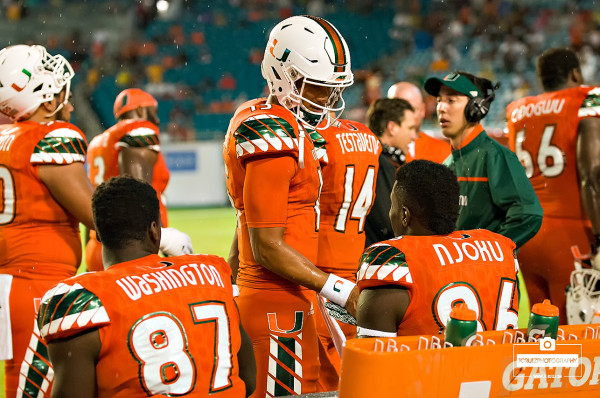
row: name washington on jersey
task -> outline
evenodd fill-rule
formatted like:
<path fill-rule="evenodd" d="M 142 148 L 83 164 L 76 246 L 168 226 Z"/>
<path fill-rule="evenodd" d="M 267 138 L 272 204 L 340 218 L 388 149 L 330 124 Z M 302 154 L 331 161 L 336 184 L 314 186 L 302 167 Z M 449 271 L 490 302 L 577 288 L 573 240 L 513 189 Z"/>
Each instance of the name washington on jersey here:
<path fill-rule="evenodd" d="M 219 272 L 213 265 L 198 264 L 192 263 L 183 265 L 177 268 L 167 268 L 163 270 L 147 273 L 140 276 L 136 275 L 128 276 L 117 279 L 115 282 L 127 295 L 133 301 L 140 299 L 144 295 L 148 296 L 163 291 L 175 289 L 192 285 L 210 285 L 225 288 Z"/>

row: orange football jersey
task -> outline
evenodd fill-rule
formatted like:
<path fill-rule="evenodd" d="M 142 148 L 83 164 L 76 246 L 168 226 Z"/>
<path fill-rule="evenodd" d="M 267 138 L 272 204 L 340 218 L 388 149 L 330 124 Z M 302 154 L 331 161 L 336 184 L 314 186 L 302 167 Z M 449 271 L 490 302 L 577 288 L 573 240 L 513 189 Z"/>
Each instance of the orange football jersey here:
<path fill-rule="evenodd" d="M 248 159 L 263 158 L 271 156 L 291 156 L 297 161 L 296 173 L 290 182 L 289 188 L 284 240 L 288 244 L 301 253 L 314 264 L 317 259 L 319 212 L 318 194 L 321 183 L 320 169 L 316 159 L 315 149 L 304 127 L 298 124 L 291 112 L 281 106 L 267 104 L 265 99 L 257 99 L 246 102 L 239 107 L 231 121 L 225 138 L 223 154 L 226 168 L 226 178 L 228 193 L 238 215 L 239 270 L 236 282 L 241 286 L 252 286 L 259 283 L 261 287 L 276 289 L 300 289 L 299 285 L 290 282 L 263 267 L 254 259 L 248 233 L 248 227 L 257 227 L 261 225 L 249 225 L 246 217 L 243 194 L 246 179 L 245 164 Z M 265 191 L 265 200 L 269 200 L 269 193 Z"/>
<path fill-rule="evenodd" d="M 209 255 L 191 255 L 167 258 L 151 255 L 133 261 L 117 264 L 102 272 L 82 274 L 63 281 L 46 293 L 40 306 L 38 321 L 41 335 L 46 341 L 73 336 L 87 330 L 98 329 L 102 345 L 96 366 L 98 397 L 166 396 L 215 397 L 242 397 L 246 388 L 240 377 L 237 356 L 241 343 L 238 312 L 234 302 L 230 268 L 223 258 Z"/>
<path fill-rule="evenodd" d="M 160 203 L 161 219 L 163 227 L 169 226 L 166 207 L 162 199 L 162 195 L 169 181 L 169 171 L 160 150 L 159 137 L 159 128 L 154 124 L 145 120 L 132 120 L 122 120 L 101 134 L 93 138 L 90 142 L 88 150 L 88 175 L 94 187 L 107 180 L 120 174 L 118 160 L 120 149 L 124 147 L 147 148 L 155 151 L 159 154 L 153 170 L 153 178 L 152 185 L 157 192 Z"/>
<path fill-rule="evenodd" d="M 600 87 L 579 86 L 574 88 L 545 93 L 537 96 L 528 97 L 512 102 L 507 108 L 507 123 L 509 147 L 516 153 L 523 165 L 542 206 L 545 216 L 587 220 L 581 200 L 577 167 L 576 150 L 578 125 L 581 119 L 588 117 L 600 117 Z"/>
<path fill-rule="evenodd" d="M 364 249 L 365 241 L 364 227 L 365 219 L 372 206 L 375 196 L 375 188 L 381 150 L 380 141 L 367 127 L 359 123 L 344 120 L 340 120 L 325 130 L 312 131 L 310 134 L 320 159 L 323 176 L 323 185 L 321 189 L 320 202 L 321 215 L 319 229 L 319 245 L 317 265 L 323 271 L 354 280 L 360 257 Z"/>
<path fill-rule="evenodd" d="M 421 130 L 418 138 L 414 142 L 414 157 L 406 153 L 406 161 L 408 162 L 415 159 L 423 159 L 432 161 L 438 163 L 443 163 L 446 158 L 451 155 L 451 145 L 446 141 L 430 136 Z"/>
<path fill-rule="evenodd" d="M 78 221 L 55 200 L 47 187 L 38 177 L 38 165 L 65 165 L 85 161 L 87 144 L 81 131 L 75 126 L 69 123 L 59 121 L 46 123 L 39 123 L 26 121 L 0 127 L 0 268 L 3 273 L 46 279 L 53 276 L 74 274 L 81 261 L 81 246 Z M 53 267 L 45 267 L 47 263 Z"/>
<path fill-rule="evenodd" d="M 510 239 L 483 229 L 478 230 L 456 231 L 448 235 L 436 236 L 402 236 L 370 246 L 364 251 L 358 276 L 358 289 L 386 285 L 397 285 L 407 289 L 410 297 L 410 302 L 398 330 L 398 335 L 414 335 L 443 333 L 452 307 L 459 302 L 463 302 L 478 315 L 478 330 L 503 330 L 517 327 L 518 309 L 517 276 L 518 264 L 514 254 L 515 244 Z"/>

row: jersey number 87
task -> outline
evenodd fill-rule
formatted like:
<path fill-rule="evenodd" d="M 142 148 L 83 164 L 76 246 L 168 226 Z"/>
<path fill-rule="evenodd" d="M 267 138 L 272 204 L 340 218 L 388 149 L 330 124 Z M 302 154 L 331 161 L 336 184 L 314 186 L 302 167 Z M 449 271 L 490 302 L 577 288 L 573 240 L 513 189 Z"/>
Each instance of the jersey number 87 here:
<path fill-rule="evenodd" d="M 137 320 L 130 330 L 128 338 L 128 346 L 132 355 L 139 364 L 140 383 L 143 389 L 151 395 L 162 394 L 185 395 L 194 390 L 198 371 L 195 360 L 188 350 L 188 343 L 186 331 L 179 319 L 169 312 L 155 312 L 144 316 Z M 204 324 L 212 324 L 215 329 L 215 335 L 214 346 L 212 350 L 214 361 L 212 368 L 211 381 L 208 393 L 214 393 L 229 388 L 232 384 L 231 379 L 232 361 L 229 322 L 224 303 L 215 301 L 207 301 L 189 305 L 195 325 Z"/>

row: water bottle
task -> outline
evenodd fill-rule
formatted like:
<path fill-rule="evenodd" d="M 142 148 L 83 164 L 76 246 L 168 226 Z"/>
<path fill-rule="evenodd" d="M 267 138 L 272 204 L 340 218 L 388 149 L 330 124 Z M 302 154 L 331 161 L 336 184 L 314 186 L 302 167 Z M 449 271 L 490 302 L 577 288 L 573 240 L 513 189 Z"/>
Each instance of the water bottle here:
<path fill-rule="evenodd" d="M 445 330 L 445 341 L 452 344 L 454 347 L 463 346 L 469 346 L 476 335 L 477 329 L 477 316 L 474 310 L 469 309 L 467 305 L 463 303 L 460 303 L 452 308 Z"/>
<path fill-rule="evenodd" d="M 555 339 L 557 338 L 559 322 L 559 311 L 558 307 L 551 304 L 550 300 L 546 299 L 541 303 L 537 303 L 533 305 L 530 315 L 527 332 L 528 341 L 536 341 L 541 338 L 548 337 Z"/>

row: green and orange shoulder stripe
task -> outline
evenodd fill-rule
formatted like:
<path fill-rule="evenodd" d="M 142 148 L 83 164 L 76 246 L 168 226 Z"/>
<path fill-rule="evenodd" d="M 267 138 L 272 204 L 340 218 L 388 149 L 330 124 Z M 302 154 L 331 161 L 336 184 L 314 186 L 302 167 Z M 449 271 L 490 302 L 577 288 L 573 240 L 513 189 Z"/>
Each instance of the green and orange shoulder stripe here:
<path fill-rule="evenodd" d="M 64 122 L 51 122 L 43 125 L 45 134 L 43 138 L 35 145 L 33 152 L 30 158 L 31 164 L 57 164 L 61 165 L 79 162 L 84 163 L 87 150 L 87 144 L 82 132 L 72 124 Z"/>
<path fill-rule="evenodd" d="M 278 105 L 261 104 L 263 105 L 254 105 L 234 119 L 235 125 L 231 126 L 236 148 L 237 158 L 246 158 L 257 155 L 264 155 L 269 153 L 286 154 L 297 157 L 299 152 L 299 137 L 301 128 L 288 110 Z"/>
<path fill-rule="evenodd" d="M 47 341 L 72 336 L 90 328 L 95 328 L 111 323 L 105 308 L 99 298 L 94 294 L 75 281 L 71 280 L 59 284 L 47 292 L 42 299 L 38 313 L 37 321 L 41 337 Z"/>

